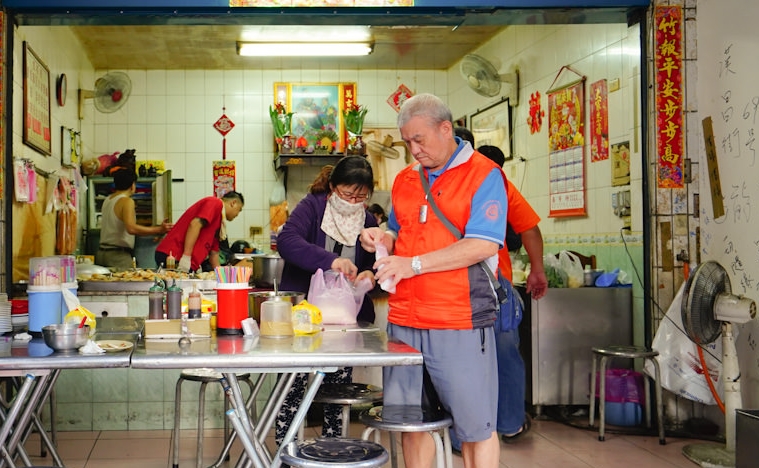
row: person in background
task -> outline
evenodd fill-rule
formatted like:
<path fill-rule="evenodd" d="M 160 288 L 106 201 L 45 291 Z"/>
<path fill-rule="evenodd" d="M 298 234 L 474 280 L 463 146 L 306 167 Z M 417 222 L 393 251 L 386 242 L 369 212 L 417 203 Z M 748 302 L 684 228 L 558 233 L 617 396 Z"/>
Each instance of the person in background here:
<path fill-rule="evenodd" d="M 243 195 L 235 191 L 226 192 L 221 198 L 210 196 L 201 199 L 188 208 L 176 222 L 174 227 L 156 248 L 155 259 L 158 266 L 166 265 L 166 260 L 170 254 L 179 260 L 176 267 L 183 272 L 197 271 L 204 260 L 208 258 L 211 268 L 220 267 L 219 256 L 219 242 L 227 239 L 225 222 L 234 220 L 240 213 L 244 205 Z"/>
<path fill-rule="evenodd" d="M 417 163 L 407 166 L 396 176 L 392 190 L 392 206 L 386 231 L 376 228 L 365 229 L 361 235 L 361 244 L 370 252 L 381 241 L 391 255 L 375 261 L 377 282 L 396 282 L 396 292 L 389 295 L 388 335 L 401 340 L 423 353 L 424 366 L 398 366 L 383 368 L 384 405 L 421 405 L 424 397 L 433 397 L 433 391 L 423 384 L 428 376 L 443 409 L 452 415 L 452 429 L 463 443 L 462 450 L 465 468 L 498 468 L 500 448 L 496 431 L 498 389 L 494 325 L 497 308 L 497 299 L 488 275 L 479 262 L 484 261 L 493 273 L 497 268 L 497 254 L 505 239 L 507 208 L 504 174 L 496 165 L 453 134 L 451 111 L 440 98 L 430 94 L 417 94 L 403 103 L 397 119 L 401 135 Z M 407 468 L 428 468 L 434 457 L 434 443 L 429 433 L 402 433 L 404 462 Z M 431 196 L 452 225 L 463 234 L 460 239 L 448 230 L 429 205 L 422 177 L 429 181 Z"/>
<path fill-rule="evenodd" d="M 362 156 L 345 156 L 333 166 L 325 166 L 309 188 L 309 192 L 296 206 L 277 237 L 278 252 L 285 261 L 282 274 L 281 289 L 308 293 L 312 275 L 319 269 L 340 271 L 354 284 L 367 277 L 375 285 L 372 267 L 376 256 L 361 247 L 357 237 L 363 228 L 378 226 L 375 217 L 366 210 L 364 203 L 371 195 L 374 184 L 372 167 Z M 277 416 L 275 443 L 281 443 L 303 399 L 308 379 L 308 374 L 299 374 Z M 326 437 L 338 437 L 341 433 L 343 423 L 340 405 L 326 405 L 324 409 L 324 422 L 321 434 Z M 346 367 L 325 375 L 324 383 L 350 383 L 352 379 L 352 368 Z M 366 322 L 374 322 L 375 316 L 373 302 L 366 295 L 356 320 Z"/>
<path fill-rule="evenodd" d="M 520 343 L 518 329 L 505 332 L 496 333 L 496 343 L 498 358 L 499 391 L 497 428 L 503 442 L 514 442 L 529 431 L 531 424 L 531 417 L 524 410 L 526 378 L 524 361 L 519 350 Z M 543 265 L 543 243 L 542 234 L 538 226 L 540 218 L 512 182 L 507 181 L 508 217 L 508 226 L 520 242 L 508 238 L 508 233 L 506 241 L 507 247 L 499 251 L 499 270 L 511 282 L 513 278 L 510 250 L 518 250 L 523 244 L 531 263 L 531 270 L 527 280 L 526 289 L 533 299 L 543 298 L 547 289 L 547 280 Z M 499 148 L 489 145 L 482 145 L 477 150 L 501 167 L 505 162 L 505 156 Z M 474 137 L 468 129 L 458 126 L 454 133 L 474 145 Z M 461 450 L 461 442 L 452 433 L 451 438 L 452 447 L 456 452 Z"/>
<path fill-rule="evenodd" d="M 384 209 L 379 204 L 375 203 L 368 207 L 368 211 L 375 216 L 378 226 L 384 230 L 387 226 L 387 222 L 388 218 L 387 217 Z"/>
<path fill-rule="evenodd" d="M 155 226 L 144 226 L 136 223 L 136 216 L 135 203 L 132 197 L 136 189 L 136 175 L 133 170 L 123 169 L 116 171 L 113 175 L 113 180 L 115 191 L 105 199 L 102 206 L 101 231 L 99 249 L 95 256 L 95 263 L 121 271 L 133 268 L 135 236 L 161 235 L 169 231 L 174 226 L 165 219 L 161 225 Z"/>

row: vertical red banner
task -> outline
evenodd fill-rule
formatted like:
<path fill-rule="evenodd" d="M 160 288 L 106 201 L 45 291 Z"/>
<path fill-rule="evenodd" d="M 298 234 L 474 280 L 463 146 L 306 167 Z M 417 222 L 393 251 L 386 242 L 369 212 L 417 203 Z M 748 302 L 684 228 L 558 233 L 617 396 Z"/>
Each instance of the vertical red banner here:
<path fill-rule="evenodd" d="M 684 156 L 683 105 L 684 101 L 683 70 L 682 10 L 681 6 L 656 6 L 655 11 L 655 58 L 654 62 L 656 81 L 655 104 L 657 148 L 658 188 L 682 188 L 684 184 L 683 174 Z"/>
<path fill-rule="evenodd" d="M 348 140 L 348 133 L 345 127 L 343 112 L 344 110 L 355 103 L 357 99 L 356 92 L 356 83 L 342 84 L 342 94 L 340 114 L 340 119 L 341 123 L 340 127 L 342 130 L 340 137 L 341 143 L 339 151 L 345 153 Z"/>
<path fill-rule="evenodd" d="M 591 120 L 590 125 L 591 127 L 590 136 L 591 162 L 595 162 L 609 159 L 608 116 L 608 97 L 607 80 L 603 79 L 590 84 L 590 116 Z"/>

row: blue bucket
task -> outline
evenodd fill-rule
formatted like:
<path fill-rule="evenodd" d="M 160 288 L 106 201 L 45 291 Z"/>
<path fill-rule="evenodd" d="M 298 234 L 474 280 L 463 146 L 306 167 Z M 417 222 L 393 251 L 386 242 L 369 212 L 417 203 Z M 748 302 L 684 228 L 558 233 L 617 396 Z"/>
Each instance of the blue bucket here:
<path fill-rule="evenodd" d="M 29 321 L 29 332 L 41 334 L 43 326 L 61 323 L 62 295 L 60 285 L 55 286 L 29 286 L 27 290 L 29 307 L 29 311 L 28 315 Z"/>

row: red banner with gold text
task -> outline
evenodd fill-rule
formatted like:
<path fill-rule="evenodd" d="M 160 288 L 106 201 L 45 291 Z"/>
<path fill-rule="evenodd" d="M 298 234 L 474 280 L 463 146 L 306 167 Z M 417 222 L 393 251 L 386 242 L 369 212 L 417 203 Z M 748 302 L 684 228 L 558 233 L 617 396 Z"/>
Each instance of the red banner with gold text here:
<path fill-rule="evenodd" d="M 656 6 L 655 11 L 655 58 L 654 62 L 656 81 L 655 103 L 657 143 L 658 188 L 682 188 L 684 184 L 683 174 L 684 160 L 683 102 L 683 61 L 682 8 L 678 6 Z"/>

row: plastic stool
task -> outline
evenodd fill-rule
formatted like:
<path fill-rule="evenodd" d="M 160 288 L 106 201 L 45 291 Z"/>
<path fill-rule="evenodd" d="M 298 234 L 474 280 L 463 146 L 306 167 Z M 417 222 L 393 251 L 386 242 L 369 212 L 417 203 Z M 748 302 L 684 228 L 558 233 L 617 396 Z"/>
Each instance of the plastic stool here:
<path fill-rule="evenodd" d="M 344 383 L 340 384 L 321 384 L 313 402 L 324 404 L 335 404 L 342 405 L 342 428 L 341 437 L 346 438 L 348 434 L 350 422 L 350 411 L 351 405 L 369 404 L 373 404 L 382 400 L 383 396 L 383 392 L 382 388 L 372 385 L 357 383 Z"/>
<path fill-rule="evenodd" d="M 172 435 L 173 443 L 172 460 L 173 468 L 178 468 L 181 401 L 181 386 L 184 381 L 200 382 L 198 409 L 197 441 L 196 464 L 197 468 L 201 468 L 203 464 L 203 434 L 205 410 L 205 392 L 207 384 L 220 381 L 222 374 L 211 369 L 202 368 L 198 369 L 186 369 L 182 371 L 176 383 L 174 417 L 174 425 Z M 255 386 L 250 378 L 250 373 L 237 374 L 238 381 L 244 381 L 249 386 L 250 394 L 246 403 L 246 408 L 253 409 L 253 414 L 255 418 L 255 396 L 261 382 L 261 376 Z M 221 461 L 225 459 L 231 446 L 232 437 L 229 433 L 228 426 L 228 419 L 224 417 L 224 428 L 225 446 L 217 461 L 213 466 L 219 466 Z M 224 397 L 224 411 L 228 410 L 228 399 Z"/>
<path fill-rule="evenodd" d="M 299 442 L 295 441 L 288 444 L 281 452 L 281 459 L 284 464 L 298 468 L 331 468 L 336 467 L 359 468 L 371 468 L 378 467 L 386 463 L 389 457 L 385 448 L 376 443 L 361 439 L 339 438 L 318 438 Z"/>
<path fill-rule="evenodd" d="M 388 431 L 390 436 L 390 455 L 392 468 L 397 468 L 397 449 L 394 432 L 429 432 L 434 439 L 436 450 L 436 468 L 453 468 L 452 454 L 449 430 L 453 422 L 451 417 L 446 413 L 434 413 L 423 410 L 420 406 L 389 405 L 387 406 L 377 406 L 361 413 L 358 420 L 367 427 L 362 434 L 362 439 L 367 440 L 373 431 L 375 434 L 375 443 L 379 438 L 379 431 Z M 438 431 L 443 433 L 442 440 Z"/>
<path fill-rule="evenodd" d="M 659 363 L 656 358 L 660 354 L 656 350 L 638 346 L 622 345 L 611 345 L 609 346 L 592 348 L 593 356 L 592 363 L 590 393 L 589 424 L 592 428 L 594 424 L 596 381 L 597 372 L 600 372 L 599 403 L 599 441 L 605 441 L 605 409 L 606 387 L 606 372 L 609 358 L 645 359 L 651 361 L 655 370 L 654 381 L 659 440 L 660 445 L 666 445 L 664 427 L 663 406 Z M 648 407 L 646 413 L 646 427 L 651 427 L 651 420 L 650 387 L 649 381 L 651 377 L 644 373 L 646 406 Z M 600 370 L 596 364 L 600 357 Z"/>

